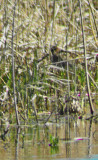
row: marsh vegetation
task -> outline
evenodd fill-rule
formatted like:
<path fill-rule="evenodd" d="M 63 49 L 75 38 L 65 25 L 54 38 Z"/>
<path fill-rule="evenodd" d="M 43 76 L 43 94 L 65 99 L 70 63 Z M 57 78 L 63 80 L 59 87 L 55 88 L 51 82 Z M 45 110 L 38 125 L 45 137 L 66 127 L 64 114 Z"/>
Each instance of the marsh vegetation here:
<path fill-rule="evenodd" d="M 7 133 L 9 128 L 9 124 L 16 124 L 20 126 L 25 125 L 46 124 L 51 121 L 51 116 L 55 117 L 52 122 L 58 122 L 61 115 L 65 116 L 66 114 L 69 120 L 70 115 L 75 116 L 80 119 L 93 120 L 97 123 L 98 121 L 98 54 L 98 0 L 68 0 L 64 1 L 52 0 L 33 0 L 35 1 L 27 0 L 2 0 L 0 3 L 0 119 L 1 123 L 8 124 L 3 134 L 4 138 Z M 50 141 L 53 141 L 52 136 Z"/>
<path fill-rule="evenodd" d="M 19 119 L 21 119 L 28 123 L 29 117 L 34 116 L 36 121 L 38 122 L 37 113 L 44 111 L 56 112 L 57 113 L 64 114 L 64 112 L 77 112 L 80 114 L 86 113 L 86 108 L 88 104 L 90 107 L 90 113 L 94 114 L 96 107 L 98 104 L 97 98 L 98 80 L 97 78 L 98 74 L 98 70 L 97 66 L 98 60 L 98 51 L 97 53 L 98 41 L 97 42 L 98 35 L 97 20 L 98 12 L 96 7 L 98 3 L 97 1 L 90 1 L 92 0 L 84 1 L 79 0 L 71 1 L 58 1 L 54 0 L 48 1 L 21 1 L 17 0 L 13 1 L 4 0 L 0 2 L 0 9 L 1 7 L 0 16 L 1 21 L 0 26 L 0 112 L 3 112 L 3 117 L 6 112 L 12 120 L 12 113 L 16 113 L 16 120 L 17 124 L 20 124 Z"/>

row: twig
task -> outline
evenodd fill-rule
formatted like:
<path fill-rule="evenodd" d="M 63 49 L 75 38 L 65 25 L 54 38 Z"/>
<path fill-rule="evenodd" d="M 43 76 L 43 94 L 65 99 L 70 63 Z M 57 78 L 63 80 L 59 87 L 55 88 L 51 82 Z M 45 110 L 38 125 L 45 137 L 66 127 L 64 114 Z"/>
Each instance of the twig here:
<path fill-rule="evenodd" d="M 46 120 L 44 124 L 45 125 L 48 121 L 55 110 L 55 108 L 54 108 L 49 116 Z"/>
<path fill-rule="evenodd" d="M 88 74 L 93 83 L 98 90 L 98 87 L 96 83 L 89 73 L 88 71 Z"/>
<path fill-rule="evenodd" d="M 38 60 L 38 64 L 40 62 L 49 56 L 48 52 L 47 54 L 43 56 L 39 59 Z"/>

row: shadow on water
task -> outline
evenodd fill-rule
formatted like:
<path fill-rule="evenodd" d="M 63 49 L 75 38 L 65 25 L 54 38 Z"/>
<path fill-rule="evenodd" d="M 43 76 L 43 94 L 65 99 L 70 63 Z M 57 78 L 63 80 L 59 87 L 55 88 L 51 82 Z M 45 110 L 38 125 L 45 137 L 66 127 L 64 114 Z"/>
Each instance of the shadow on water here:
<path fill-rule="evenodd" d="M 98 158 L 98 132 L 97 134 L 98 128 L 98 124 L 94 122 L 90 121 L 86 121 L 74 118 L 75 117 L 69 117 L 65 116 L 67 117 L 62 117 L 60 118 L 58 123 L 53 122 L 49 122 L 44 125 L 43 124 L 31 126 L 21 126 L 20 128 L 16 126 L 12 125 L 10 125 L 8 132 L 4 135 L 5 131 L 5 125 L 0 126 L 0 136 L 1 134 L 0 141 L 0 157 L 3 157 L 3 160 L 8 160 L 6 159 L 14 160 L 12 159 L 19 160 L 26 160 L 26 159 L 30 160 L 34 159 L 35 160 L 42 160 L 40 159 L 49 160 L 54 159 L 58 160 L 69 159 L 75 160 L 74 159 L 93 159 L 97 160 Z M 3 135 L 4 137 L 2 138 Z"/>

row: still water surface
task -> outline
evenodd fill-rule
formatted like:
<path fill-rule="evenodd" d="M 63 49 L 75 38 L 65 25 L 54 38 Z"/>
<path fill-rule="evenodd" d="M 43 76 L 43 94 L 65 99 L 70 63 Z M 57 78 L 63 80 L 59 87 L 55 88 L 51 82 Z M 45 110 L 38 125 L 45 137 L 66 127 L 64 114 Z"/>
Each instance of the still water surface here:
<path fill-rule="evenodd" d="M 22 126 L 22 127 L 18 129 L 18 128 L 14 126 L 10 126 L 9 132 L 7 134 L 5 138 L 5 141 L 0 138 L 0 160 L 56 160 L 61 160 L 70 159 L 75 160 L 82 159 L 80 160 L 87 159 L 97 160 L 98 158 L 98 123 L 93 122 L 89 121 L 80 120 L 80 119 L 76 120 L 71 118 L 72 119 L 67 120 L 65 119 L 67 118 L 63 117 L 57 122 L 59 123 L 55 123 L 49 122 L 45 125 L 42 124 L 33 126 Z M 59 141 L 57 146 L 53 148 L 49 146 L 50 141 L 49 140 L 50 135 L 54 136 L 55 137 L 59 137 Z M 1 127 L 0 129 L 0 133 L 1 135 L 3 129 Z"/>

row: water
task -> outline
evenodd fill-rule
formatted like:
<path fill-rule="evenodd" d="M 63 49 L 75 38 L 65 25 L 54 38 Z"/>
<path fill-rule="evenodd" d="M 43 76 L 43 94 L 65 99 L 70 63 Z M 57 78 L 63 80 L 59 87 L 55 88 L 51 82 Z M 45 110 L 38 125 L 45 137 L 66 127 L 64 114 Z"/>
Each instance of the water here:
<path fill-rule="evenodd" d="M 65 117 L 61 117 L 58 123 L 54 123 L 48 122 L 46 126 L 42 124 L 33 126 L 23 126 L 19 129 L 13 125 L 11 126 L 10 127 L 8 132 L 6 136 L 4 141 L 1 137 L 0 140 L 0 160 L 62 160 L 66 159 L 77 160 L 89 160 L 87 159 L 93 160 L 97 160 L 98 158 L 98 123 L 93 123 L 95 122 L 81 120 L 69 119 L 69 122 Z M 56 147 L 50 147 L 49 145 L 50 141 L 49 139 L 50 135 L 54 136 L 55 137 L 59 137 L 59 141 Z M 4 129 L 5 128 L 0 128 L 0 134 L 2 134 Z"/>

